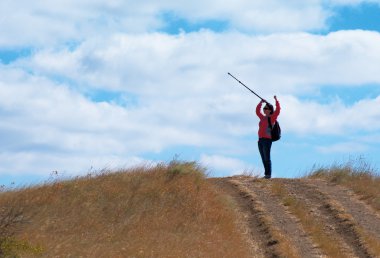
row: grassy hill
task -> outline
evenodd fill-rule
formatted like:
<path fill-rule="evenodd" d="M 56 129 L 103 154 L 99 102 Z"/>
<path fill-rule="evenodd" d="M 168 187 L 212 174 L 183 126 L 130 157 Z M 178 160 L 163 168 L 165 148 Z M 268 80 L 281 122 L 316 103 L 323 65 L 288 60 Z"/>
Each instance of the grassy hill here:
<path fill-rule="evenodd" d="M 204 169 L 196 163 L 174 161 L 169 163 L 117 171 L 105 171 L 67 180 L 54 180 L 45 184 L 0 192 L 0 257 L 196 257 L 321 257 L 379 257 L 380 247 L 380 179 L 376 171 L 364 163 L 339 165 L 315 168 L 306 177 L 297 179 L 278 179 L 266 180 L 248 176 L 238 176 L 227 178 L 207 178 Z"/>
<path fill-rule="evenodd" d="M 237 224 L 237 220 L 232 203 L 206 180 L 204 170 L 195 163 L 179 162 L 174 161 L 167 165 L 162 164 L 154 167 L 140 167 L 128 170 L 112 172 L 104 172 L 94 175 L 62 181 L 57 181 L 43 185 L 0 193 L 1 220 L 2 224 L 10 224 L 5 227 L 0 227 L 1 241 L 3 256 L 14 254 L 18 254 L 22 257 L 235 257 L 249 257 L 249 251 Z"/>

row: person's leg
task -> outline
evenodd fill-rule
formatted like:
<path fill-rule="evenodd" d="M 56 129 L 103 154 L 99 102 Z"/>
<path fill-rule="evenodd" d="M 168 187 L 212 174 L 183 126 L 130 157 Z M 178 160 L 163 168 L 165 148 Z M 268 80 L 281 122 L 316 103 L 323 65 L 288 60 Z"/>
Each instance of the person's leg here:
<path fill-rule="evenodd" d="M 266 170 L 265 167 L 266 167 L 265 163 L 266 165 L 264 157 L 264 146 L 263 139 L 260 138 L 258 142 L 258 147 L 259 151 L 262 161 L 265 171 Z"/>
<path fill-rule="evenodd" d="M 265 170 L 265 176 L 270 178 L 271 176 L 271 159 L 270 155 L 272 143 L 273 142 L 269 139 L 263 139 L 262 144 L 262 150 L 263 154 L 262 157 Z"/>
<path fill-rule="evenodd" d="M 264 168 L 266 177 L 271 177 L 271 165 L 270 152 L 272 141 L 269 139 L 260 138 L 258 142 L 258 147 L 262 161 Z"/>

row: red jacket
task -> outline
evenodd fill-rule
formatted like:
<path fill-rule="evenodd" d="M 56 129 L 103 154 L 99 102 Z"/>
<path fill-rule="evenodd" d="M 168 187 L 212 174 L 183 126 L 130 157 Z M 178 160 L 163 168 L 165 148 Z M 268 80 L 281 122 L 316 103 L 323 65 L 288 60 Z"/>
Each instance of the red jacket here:
<path fill-rule="evenodd" d="M 266 138 L 271 139 L 271 135 L 269 126 L 268 125 L 268 117 L 266 116 L 261 113 L 261 109 L 263 102 L 261 102 L 257 105 L 256 109 L 256 113 L 260 120 L 259 124 L 259 128 L 258 133 L 259 138 Z M 280 109 L 280 105 L 278 101 L 276 101 L 275 105 L 277 106 L 276 107 L 272 115 L 270 115 L 272 126 L 274 125 L 277 120 L 278 115 L 279 116 L 281 108 Z"/>

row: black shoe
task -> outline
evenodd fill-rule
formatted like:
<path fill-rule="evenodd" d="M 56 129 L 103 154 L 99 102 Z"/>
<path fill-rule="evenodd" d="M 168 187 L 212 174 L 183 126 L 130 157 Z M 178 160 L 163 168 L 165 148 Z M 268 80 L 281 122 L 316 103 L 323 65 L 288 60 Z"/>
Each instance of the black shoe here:
<path fill-rule="evenodd" d="M 262 178 L 266 179 L 270 179 L 272 177 L 270 175 L 266 175 Z"/>

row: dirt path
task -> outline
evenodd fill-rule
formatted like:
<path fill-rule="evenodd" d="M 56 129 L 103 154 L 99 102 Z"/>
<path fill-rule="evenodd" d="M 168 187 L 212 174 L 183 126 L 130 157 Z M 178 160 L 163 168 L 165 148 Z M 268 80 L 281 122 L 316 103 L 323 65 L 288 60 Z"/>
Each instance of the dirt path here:
<path fill-rule="evenodd" d="M 301 200 L 305 203 L 311 214 L 318 222 L 324 224 L 324 233 L 332 239 L 342 252 L 343 257 L 370 257 L 369 253 L 361 243 L 359 237 L 352 227 L 352 225 L 338 218 L 330 207 L 330 203 L 334 196 L 330 196 L 320 191 L 312 184 L 306 183 L 305 181 L 297 179 L 291 180 L 281 180 L 277 180 L 284 185 L 290 194 L 294 196 L 296 199 Z"/>
<path fill-rule="evenodd" d="M 252 251 L 252 257 L 273 257 L 270 255 L 271 251 L 266 248 L 267 245 L 264 240 L 270 237 L 265 231 L 265 229 L 262 224 L 257 218 L 258 216 L 257 212 L 252 205 L 252 202 L 247 194 L 238 190 L 238 188 L 229 180 L 222 178 L 216 178 L 210 180 L 223 192 L 229 196 L 235 204 L 238 211 L 240 222 L 240 227 L 245 227 L 244 231 L 247 239 L 247 244 L 249 244 Z M 265 256 L 264 254 L 264 250 L 268 250 Z"/>
<path fill-rule="evenodd" d="M 338 185 L 332 184 L 322 180 L 315 179 L 313 180 L 304 180 L 308 185 L 316 187 L 318 190 L 339 202 L 348 213 L 351 214 L 354 219 L 363 229 L 368 231 L 375 235 L 380 236 L 380 215 L 376 211 L 366 204 L 358 199 L 358 197 L 351 191 Z"/>
<path fill-rule="evenodd" d="M 246 228 L 248 238 L 253 247 L 254 257 L 369 257 L 380 257 L 378 250 L 371 247 L 380 245 L 380 216 L 373 210 L 361 201 L 351 192 L 344 188 L 329 184 L 323 180 L 305 179 L 274 179 L 270 180 L 256 179 L 249 177 L 224 178 L 212 179 L 215 185 L 235 202 L 238 210 L 243 214 L 241 217 Z M 292 198 L 297 203 L 301 203 L 307 211 L 307 218 L 301 218 L 289 206 L 284 204 L 284 198 Z M 308 220 L 312 221 L 320 226 L 323 238 L 331 239 L 331 243 L 325 244 L 318 242 L 318 236 L 307 226 Z M 334 247 L 338 254 L 332 255 L 327 245 Z M 280 196 L 274 188 L 286 192 L 286 196 Z M 367 243 L 367 235 L 371 236 L 372 246 Z"/>

